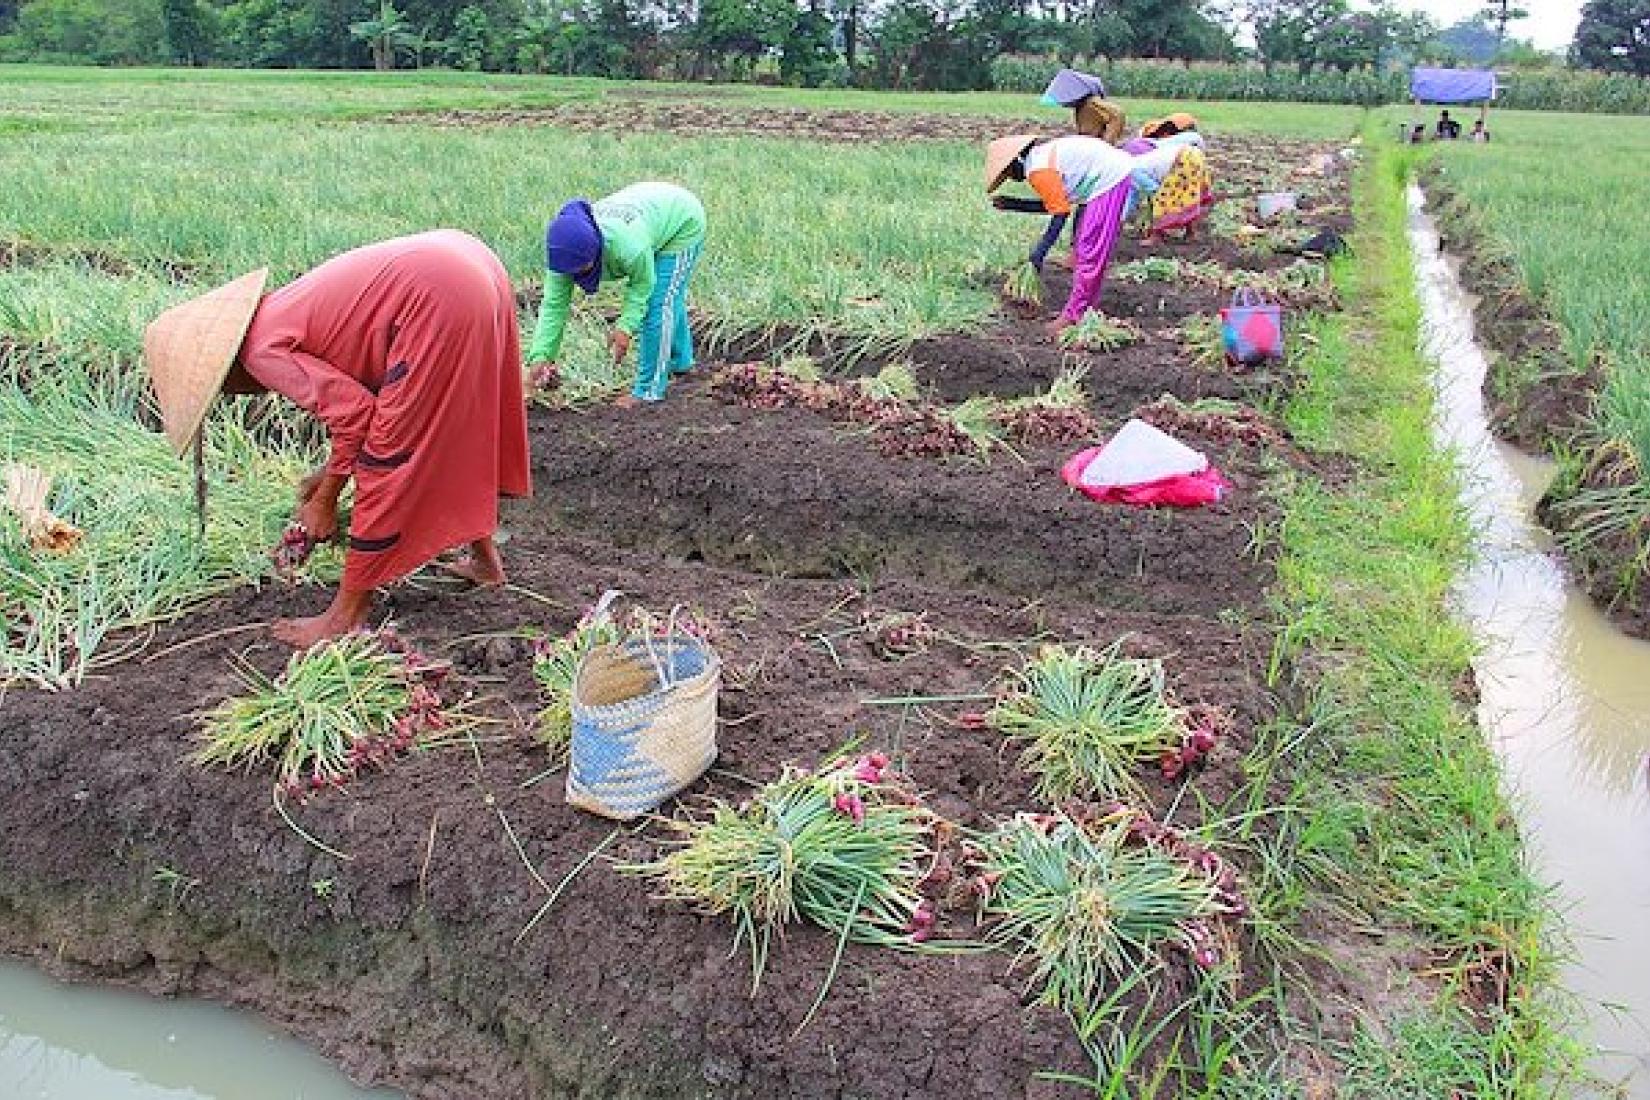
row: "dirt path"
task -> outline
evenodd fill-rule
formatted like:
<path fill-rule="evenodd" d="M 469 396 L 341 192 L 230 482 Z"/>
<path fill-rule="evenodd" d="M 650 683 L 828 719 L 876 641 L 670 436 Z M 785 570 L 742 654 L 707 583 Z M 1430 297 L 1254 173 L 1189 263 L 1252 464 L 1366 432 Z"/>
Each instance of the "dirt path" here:
<path fill-rule="evenodd" d="M 690 136 L 750 136 L 834 143 L 952 141 L 982 144 L 1004 134 L 1021 132 L 1057 135 L 1069 129 L 1070 113 L 1060 110 L 1021 116 L 952 112 L 820 110 L 796 107 L 760 106 L 686 87 L 644 94 L 628 91 L 613 92 L 597 100 L 579 100 L 551 106 L 400 111 L 367 121 L 467 129 L 548 125 L 573 132 L 662 132 Z M 1334 149 L 1324 143 L 1246 134 L 1229 139 L 1234 154 L 1223 158 L 1239 177 L 1308 165 L 1313 157 Z M 1218 141 L 1223 137 L 1216 128 L 1210 136 Z"/>

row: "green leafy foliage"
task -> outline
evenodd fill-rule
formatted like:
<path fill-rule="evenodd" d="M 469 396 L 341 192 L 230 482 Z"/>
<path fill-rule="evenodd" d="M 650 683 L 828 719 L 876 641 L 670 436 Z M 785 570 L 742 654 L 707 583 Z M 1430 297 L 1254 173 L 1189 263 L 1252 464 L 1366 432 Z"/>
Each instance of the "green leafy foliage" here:
<path fill-rule="evenodd" d="M 1155 967 L 1161 947 L 1177 942 L 1194 951 L 1208 935 L 1195 923 L 1224 911 L 1213 884 L 1180 861 L 1145 846 L 1128 846 L 1128 821 L 1120 818 L 1085 827 L 1062 815 L 1020 816 L 979 839 L 987 893 L 980 910 L 987 923 L 985 941 L 1031 961 L 1031 984 L 1042 1002 L 1063 1010 L 1075 1020 L 1085 1022 L 1100 1005 L 1109 987 Z"/>
<path fill-rule="evenodd" d="M 1059 337 L 1060 346 L 1077 350 L 1100 352 L 1114 351 L 1140 342 L 1144 338 L 1141 329 L 1130 321 L 1111 318 L 1097 310 L 1092 309 L 1085 312 L 1078 322 L 1062 330 Z"/>
<path fill-rule="evenodd" d="M 173 456 L 164 437 L 140 423 L 119 400 L 83 387 L 87 379 L 68 373 L 29 392 L 0 382 L 0 459 L 32 465 L 54 478 L 51 512 L 85 532 L 85 538 L 68 554 L 35 552 L 10 514 L 0 520 L 0 680 L 21 679 L 52 688 L 72 686 L 101 662 L 119 656 L 104 649 L 109 636 L 120 628 L 177 615 L 217 592 L 268 573 L 271 550 L 292 510 L 292 489 L 304 467 L 296 454 L 267 451 L 249 430 L 242 409 L 210 424 L 205 457 L 210 474 L 208 521 L 204 537 L 197 531 L 190 464 Z M 337 568 L 335 559 L 323 557 L 315 566 L 325 571 Z"/>
<path fill-rule="evenodd" d="M 1181 744 L 1187 731 L 1184 713 L 1167 698 L 1163 665 L 1154 659 L 1124 657 L 1119 642 L 1103 650 L 1048 646 L 1014 675 L 1013 689 L 987 715 L 989 724 L 1026 746 L 1021 763 L 1037 776 L 1039 795 L 1054 801 L 1070 797 L 1126 798 L 1139 792 L 1134 770 Z"/>
<path fill-rule="evenodd" d="M 1650 485 L 1644 474 L 1650 467 L 1650 314 L 1624 306 L 1650 297 L 1650 274 L 1641 260 L 1648 236 L 1637 221 L 1621 217 L 1614 190 L 1640 178 L 1650 159 L 1650 136 L 1633 126 L 1599 123 L 1596 132 L 1614 134 L 1612 155 L 1595 167 L 1589 179 L 1539 173 L 1535 166 L 1573 150 L 1578 133 L 1589 133 L 1578 120 L 1528 116 L 1495 121 L 1492 143 L 1441 150 L 1443 182 L 1461 200 L 1445 209 L 1453 234 L 1471 234 L 1479 244 L 1475 267 L 1487 293 L 1515 295 L 1536 320 L 1545 312 L 1562 327 L 1564 350 L 1535 363 L 1528 379 L 1512 379 L 1506 366 L 1496 368 L 1515 389 L 1555 387 L 1598 388 L 1588 421 L 1575 430 L 1555 422 L 1544 427 L 1567 462 L 1549 494 L 1548 516 L 1589 585 L 1603 596 L 1639 601 L 1650 588 Z M 1492 327 L 1489 337 L 1505 346 L 1523 342 L 1517 325 Z"/>
<path fill-rule="evenodd" d="M 542 706 L 534 726 L 534 735 L 557 755 L 565 753 L 571 737 L 573 688 L 579 667 L 584 658 L 598 646 L 617 644 L 624 634 L 604 609 L 596 609 L 582 618 L 569 633 L 559 638 L 543 638 L 534 648 L 533 673 L 540 692 Z"/>
<path fill-rule="evenodd" d="M 918 890 L 936 819 L 907 791 L 883 774 L 888 760 L 875 754 L 854 761 L 838 760 L 813 773 L 788 770 L 737 805 L 713 799 L 707 813 L 670 822 L 678 844 L 659 860 L 632 868 L 661 882 L 667 898 L 691 903 L 713 915 L 730 915 L 735 924 L 735 946 L 749 946 L 756 983 L 764 972 L 773 936 L 789 923 L 805 919 L 849 941 L 908 949 L 923 942 L 933 919 Z"/>
<path fill-rule="evenodd" d="M 1040 305 L 1043 298 L 1043 288 L 1040 274 L 1034 264 L 1027 262 L 1013 268 L 1005 280 L 1002 293 L 1005 299 L 1012 303 L 1028 305 Z"/>

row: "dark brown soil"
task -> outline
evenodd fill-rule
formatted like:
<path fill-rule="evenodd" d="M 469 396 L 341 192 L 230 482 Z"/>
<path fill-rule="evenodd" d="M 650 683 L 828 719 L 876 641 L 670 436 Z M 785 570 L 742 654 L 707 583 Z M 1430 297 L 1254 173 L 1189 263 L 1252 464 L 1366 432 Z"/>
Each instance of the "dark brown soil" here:
<path fill-rule="evenodd" d="M 402 124 L 467 128 L 526 126 L 551 126 L 574 132 L 665 132 L 693 135 L 733 135 L 844 143 L 875 141 L 959 141 L 982 144 L 1004 134 L 1019 132 L 1057 134 L 1065 130 L 1070 116 L 1063 111 L 1016 117 L 970 113 L 828 110 L 775 106 L 758 107 L 736 96 L 683 90 L 674 96 L 660 90 L 643 90 L 642 94 L 627 91 L 550 106 L 402 111 L 375 120 Z M 1303 169 L 1314 157 L 1334 152 L 1337 145 L 1247 134 L 1228 139 L 1237 147 L 1225 158 L 1220 178 L 1234 180 L 1245 194 L 1269 184 L 1325 178 Z M 1210 130 L 1212 139 L 1221 140 L 1219 130 Z"/>
<path fill-rule="evenodd" d="M 1133 408 L 1168 391 L 1189 400 L 1204 397 L 1270 399 L 1264 387 L 1255 387 L 1219 366 L 1201 367 L 1185 353 L 1173 328 L 1151 328 L 1141 342 L 1114 352 L 1097 353 L 1061 350 L 1048 339 L 1040 321 L 1017 321 L 1001 326 L 987 339 L 954 334 L 920 341 L 905 356 L 942 401 L 958 402 L 978 393 L 1013 398 L 1045 391 L 1063 368 L 1080 366 L 1086 370 L 1084 386 L 1096 415 L 1121 419 Z M 864 369 L 880 366 L 880 360 L 871 360 Z"/>
<path fill-rule="evenodd" d="M 532 415 L 537 499 L 505 509 L 510 589 L 474 593 L 428 579 L 395 588 L 381 609 L 417 644 L 454 659 L 473 708 L 490 718 L 474 746 L 426 751 L 292 811 L 301 828 L 351 857 L 325 855 L 284 823 L 269 799 L 269 777 L 206 771 L 185 763 L 198 713 L 237 691 L 234 657 L 273 674 L 285 658 L 253 624 L 322 607 L 319 588 L 242 590 L 157 633 L 141 657 L 60 696 L 15 690 L 0 703 L 0 952 L 27 957 L 57 973 L 241 1003 L 285 1025 L 364 1081 L 392 1083 L 419 1100 L 702 1097 L 976 1100 L 1070 1095 L 1036 1074 L 1085 1069 L 1070 1023 L 1028 1003 L 1023 977 L 1001 955 L 921 956 L 851 946 L 829 996 L 805 1032 L 793 1034 L 819 990 L 837 945 L 816 928 L 792 928 L 755 995 L 729 923 L 651 897 L 648 883 L 615 867 L 658 852 L 657 825 L 621 830 L 600 859 L 567 878 L 613 827 L 566 806 L 551 762 L 527 732 L 536 706 L 528 631 L 563 632 L 607 588 L 659 610 L 686 603 L 710 618 L 726 669 L 718 768 L 692 792 L 732 798 L 790 764 L 810 766 L 853 737 L 889 750 L 938 812 L 968 827 L 1039 806 L 1009 744 L 954 722 L 971 703 L 883 706 L 868 699 L 990 693 L 1019 654 L 1044 641 L 1110 645 L 1163 658 L 1178 699 L 1228 711 L 1234 728 L 1184 790 L 1143 768 L 1151 810 L 1191 824 L 1238 792 L 1257 726 L 1275 716 L 1267 685 L 1269 556 L 1251 541 L 1276 518 L 1267 483 L 1281 465 L 1306 466 L 1285 440 L 1188 431 L 1237 484 L 1228 501 L 1203 511 L 1143 511 L 1091 504 L 1059 483 L 1060 448 L 977 461 L 882 458 L 866 437 L 802 411 L 757 412 L 719 402 L 690 380 L 655 408 Z M 1213 395 L 1264 404 L 1279 382 L 1189 364 L 1170 329 L 1217 303 L 1213 290 L 1112 282 L 1102 304 L 1147 330 L 1141 346 L 1087 359 L 1093 408 L 1106 430 L 1165 392 L 1187 401 Z M 910 353 L 922 383 L 943 399 L 1041 390 L 1065 359 L 1031 318 L 924 342 Z M 865 611 L 925 612 L 942 640 L 908 660 L 882 661 L 856 626 Z M 951 911 L 941 922 L 949 937 L 970 934 L 970 914 Z M 521 932 L 558 885 L 556 905 L 528 935 Z M 1186 960 L 1169 958 L 1166 982 L 1184 984 Z M 195 882 L 178 891 L 155 878 L 163 869 Z M 914 126 L 905 116 L 877 116 L 877 126 Z M 1171 246 L 1201 260 L 1211 245 Z"/>
<path fill-rule="evenodd" d="M 386 119 L 393 122 L 467 128 L 536 125 L 578 132 L 605 131 L 662 131 L 685 134 L 772 137 L 843 143 L 874 141 L 950 140 L 984 143 L 1004 133 L 1052 129 L 1049 117 L 1012 119 L 981 115 L 904 112 L 830 111 L 783 107 L 759 108 L 705 101 L 662 102 L 658 97 L 638 98 L 615 94 L 598 102 L 578 101 L 550 107 L 401 112 Z"/>
<path fill-rule="evenodd" d="M 1127 320 L 1142 329 L 1145 338 L 1132 346 L 1105 353 L 1060 348 L 1045 327 L 1061 309 L 1072 285 L 1063 244 L 1045 270 L 1043 304 L 1034 308 L 1004 304 L 988 326 L 979 332 L 950 333 L 918 340 L 908 347 L 848 357 L 856 342 L 848 337 L 815 332 L 804 338 L 794 331 L 767 331 L 709 347 L 714 362 L 737 362 L 769 358 L 777 348 L 810 354 L 824 369 L 851 374 L 874 373 L 893 359 L 908 361 L 933 397 L 955 404 L 977 394 L 1016 397 L 1043 391 L 1064 368 L 1083 368 L 1092 411 L 1102 417 L 1121 421 L 1133 409 L 1167 393 L 1188 401 L 1207 398 L 1245 401 L 1262 406 L 1281 405 L 1295 381 L 1285 366 L 1235 371 L 1222 361 L 1202 362 L 1185 346 L 1180 327 L 1195 317 L 1213 317 L 1230 299 L 1230 291 L 1196 282 L 1131 281 L 1111 275 L 1106 282 L 1098 305 L 1108 316 Z M 1111 267 L 1152 255 L 1215 263 L 1230 271 L 1274 272 L 1298 260 L 1290 254 L 1249 255 L 1227 240 L 1206 235 L 1197 240 L 1170 240 L 1150 245 L 1131 235 L 1119 243 Z M 1285 325 L 1298 323 L 1305 311 L 1286 308 Z M 536 303 L 536 292 L 523 292 L 523 309 Z M 993 288 L 1001 284 L 998 276 L 982 276 L 982 283 Z"/>
<path fill-rule="evenodd" d="M 1266 585 L 1270 571 L 1245 553 L 1249 530 L 1270 516 L 1254 454 L 1212 444 L 1205 451 L 1238 484 L 1237 492 L 1217 506 L 1186 511 L 1102 508 L 1064 486 L 1057 470 L 1073 448 L 1028 450 L 1022 463 L 1004 454 L 992 461 L 879 459 L 871 443 L 810 412 L 766 413 L 720 404 L 690 385 L 659 405 L 632 412 L 551 413 L 532 419 L 536 481 L 549 517 L 571 530 L 597 533 L 618 545 L 767 572 L 806 576 L 911 576 L 939 584 L 991 588 L 1034 599 L 1055 592 L 1108 607 L 1213 614 Z"/>
<path fill-rule="evenodd" d="M 398 589 L 388 607 L 411 638 L 455 656 L 502 725 L 484 730 L 478 760 L 462 748 L 423 754 L 295 811 L 304 828 L 353 857 L 343 863 L 304 844 L 271 809 L 266 778 L 208 772 L 183 764 L 194 712 L 236 690 L 228 659 L 257 636 L 224 637 L 166 653 L 213 630 L 319 606 L 319 590 L 243 592 L 157 637 L 149 658 L 63 697 L 16 692 L 3 703 L 7 736 L 0 746 L 0 946 L 67 974 L 228 999 L 272 1015 L 365 1080 L 393 1082 L 418 1097 L 679 1096 L 1016 1097 L 1054 1095 L 1033 1073 L 1080 1065 L 1066 1024 L 1026 1005 L 1002 957 L 929 958 L 853 948 L 821 1013 L 801 1037 L 790 1038 L 825 974 L 834 943 L 809 927 L 793 930 L 752 998 L 747 959 L 729 956 L 730 926 L 649 898 L 646 884 L 598 861 L 573 882 L 531 935 L 514 940 L 545 899 L 504 832 L 504 815 L 544 880 L 556 885 L 611 829 L 561 803 L 559 775 L 523 790 L 549 764 L 511 716 L 533 707 L 527 644 L 466 635 L 539 627 L 562 631 L 603 588 L 617 587 L 656 608 L 687 599 L 712 617 L 730 670 L 719 773 L 700 789 L 736 796 L 739 777 L 772 778 L 786 762 L 811 763 L 856 734 L 891 749 L 940 811 L 970 825 L 1032 805 L 1028 779 L 998 739 L 946 724 L 959 707 L 872 707 L 864 698 L 987 691 L 1010 654 L 971 648 L 979 642 L 1048 636 L 1105 643 L 1127 635 L 1132 650 L 1166 656 L 1175 688 L 1188 702 L 1217 702 L 1238 717 L 1238 730 L 1194 784 L 1215 800 L 1234 790 L 1241 753 L 1269 705 L 1253 673 L 1267 645 L 1213 619 L 1110 614 L 1051 597 L 1033 602 L 892 581 L 859 601 L 851 584 L 761 578 L 548 535 L 527 507 L 509 516 L 515 580 L 557 606 L 511 594 Z M 903 662 L 881 662 L 849 628 L 863 607 L 925 612 L 950 641 Z M 648 833 L 624 835 L 609 853 L 627 861 L 655 850 Z M 152 879 L 161 867 L 200 881 L 179 897 Z M 246 655 L 271 672 L 282 658 L 259 640 Z M 1152 779 L 1153 796 L 1166 803 L 1174 789 Z"/>
<path fill-rule="evenodd" d="M 1145 336 L 1136 344 L 1108 353 L 1061 349 L 1048 335 L 1045 327 L 1054 312 L 1046 309 L 1038 317 L 1004 316 L 982 333 L 951 333 L 919 340 L 906 349 L 849 359 L 842 358 L 843 343 L 818 334 L 792 348 L 804 350 L 826 369 L 845 376 L 872 375 L 893 360 L 908 363 L 931 399 L 954 404 L 980 394 L 1012 399 L 1044 392 L 1063 370 L 1081 369 L 1091 411 L 1116 426 L 1136 407 L 1169 392 L 1188 401 L 1208 397 L 1270 404 L 1287 396 L 1287 384 L 1280 370 L 1232 372 L 1223 362 L 1200 364 L 1187 352 L 1175 327 L 1148 327 L 1150 320 L 1139 321 Z M 776 344 L 775 336 L 765 335 L 735 341 L 717 350 L 708 365 L 766 359 Z M 1182 293 L 1164 290 L 1177 309 L 1198 292 Z M 1059 290 L 1069 283 L 1069 277 L 1052 272 L 1048 283 Z M 781 334 L 776 343 L 787 344 L 791 337 Z M 1115 303 L 1107 290 L 1108 309 Z M 1143 284 L 1164 289 L 1167 284 Z"/>

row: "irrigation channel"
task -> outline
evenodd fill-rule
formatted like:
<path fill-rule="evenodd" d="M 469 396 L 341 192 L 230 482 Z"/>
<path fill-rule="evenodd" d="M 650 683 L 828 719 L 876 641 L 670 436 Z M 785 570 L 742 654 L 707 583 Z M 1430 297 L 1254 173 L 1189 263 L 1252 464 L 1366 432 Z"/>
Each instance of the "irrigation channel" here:
<path fill-rule="evenodd" d="M 399 1093 L 358 1088 L 319 1056 L 252 1016 L 199 1001 L 167 1001 L 128 991 L 64 985 L 22 965 L 0 962 L 0 1096 L 8 1100 L 395 1100 Z"/>
<path fill-rule="evenodd" d="M 1650 645 L 1622 635 L 1566 577 L 1545 533 L 1530 517 L 1551 476 L 1550 464 L 1500 442 L 1491 435 L 1483 392 L 1487 362 L 1475 339 L 1471 300 L 1460 284 L 1417 187 L 1410 189 L 1410 233 L 1422 306 L 1424 350 L 1436 361 L 1437 439 L 1452 449 L 1461 475 L 1463 499 L 1474 529 L 1475 559 L 1456 587 L 1457 608 L 1476 634 L 1481 649 L 1474 663 L 1481 696 L 1480 720 L 1503 762 L 1539 878 L 1555 887 L 1572 943 L 1563 981 L 1590 1013 L 1589 1039 L 1598 1051 L 1595 1067 L 1609 1082 L 1627 1081 L 1623 1096 L 1650 1100 Z"/>

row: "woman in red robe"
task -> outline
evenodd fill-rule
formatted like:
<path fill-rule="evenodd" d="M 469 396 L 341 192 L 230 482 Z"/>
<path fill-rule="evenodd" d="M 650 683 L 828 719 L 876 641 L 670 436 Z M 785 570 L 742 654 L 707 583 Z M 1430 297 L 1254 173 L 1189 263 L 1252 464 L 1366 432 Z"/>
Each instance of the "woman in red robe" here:
<path fill-rule="evenodd" d="M 278 392 L 321 419 L 331 436 L 330 460 L 301 485 L 298 518 L 312 541 L 323 541 L 337 534 L 339 494 L 352 478 L 356 487 L 342 585 L 328 609 L 318 616 L 276 623 L 276 636 L 299 648 L 361 626 L 376 589 L 405 577 L 450 548 L 468 546 L 468 553 L 448 568 L 480 585 L 500 585 L 506 577 L 495 541 L 499 496 L 529 496 L 530 474 L 514 292 L 505 269 L 484 243 L 464 233 L 445 229 L 366 246 L 338 256 L 260 301 L 226 386 L 233 392 L 262 389 Z"/>

